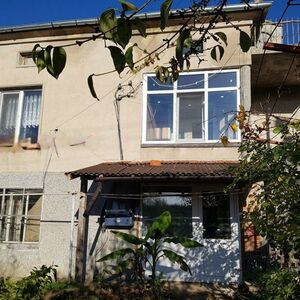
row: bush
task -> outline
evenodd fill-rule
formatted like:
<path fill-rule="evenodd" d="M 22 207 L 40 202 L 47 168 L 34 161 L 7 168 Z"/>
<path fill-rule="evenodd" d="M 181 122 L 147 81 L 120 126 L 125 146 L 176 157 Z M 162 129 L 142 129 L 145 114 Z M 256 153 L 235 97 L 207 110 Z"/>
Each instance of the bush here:
<path fill-rule="evenodd" d="M 34 268 L 30 273 L 30 275 L 14 283 L 8 279 L 0 278 L 0 300 L 8 300 L 6 299 L 15 300 L 38 300 L 42 299 L 44 292 L 51 286 L 52 282 L 57 280 L 56 275 L 57 274 L 56 267 L 58 266 L 46 266 L 44 265 L 39 268 Z"/>
<path fill-rule="evenodd" d="M 262 276 L 261 285 L 258 293 L 255 299 L 266 300 L 289 300 L 300 299 L 300 276 L 295 272 L 293 272 L 287 269 L 280 269 L 278 270 L 272 271 Z"/>

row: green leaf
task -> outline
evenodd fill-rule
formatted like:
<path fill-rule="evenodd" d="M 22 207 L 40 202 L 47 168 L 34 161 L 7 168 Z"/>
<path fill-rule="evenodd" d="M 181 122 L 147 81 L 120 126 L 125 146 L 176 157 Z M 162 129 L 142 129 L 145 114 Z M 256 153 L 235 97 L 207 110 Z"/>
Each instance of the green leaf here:
<path fill-rule="evenodd" d="M 100 22 L 99 26 L 102 33 L 104 33 L 105 37 L 106 38 L 112 40 L 113 40 L 114 33 L 116 32 L 117 28 L 116 29 L 117 24 L 117 20 L 115 15 L 115 11 L 114 9 L 110 9 L 104 12 L 103 12 L 100 18 Z"/>
<path fill-rule="evenodd" d="M 165 83 L 168 81 L 169 77 L 169 72 L 168 68 L 162 66 L 158 66 L 155 70 L 156 77 L 160 82 Z"/>
<path fill-rule="evenodd" d="M 219 51 L 219 59 L 220 61 L 223 57 L 224 53 L 224 48 L 222 46 L 218 45 L 216 45 L 216 47 L 215 45 L 211 51 L 211 57 L 216 61 L 218 61 L 217 54 L 217 48 Z"/>
<path fill-rule="evenodd" d="M 145 240 L 147 240 L 147 237 L 154 238 L 157 233 L 163 235 L 170 226 L 171 224 L 171 215 L 169 211 L 165 211 L 153 222 L 146 236 Z"/>
<path fill-rule="evenodd" d="M 240 46 L 243 52 L 247 52 L 250 49 L 251 45 L 251 39 L 249 35 L 245 32 L 244 31 L 240 30 Z"/>
<path fill-rule="evenodd" d="M 114 34 L 114 39 L 124 50 L 132 35 L 132 32 L 130 23 L 124 18 L 119 18 L 117 21 L 117 33 Z"/>
<path fill-rule="evenodd" d="M 183 57 L 183 53 L 184 43 L 190 36 L 190 29 L 186 28 L 184 28 L 180 33 L 180 34 L 176 42 L 176 58 L 178 62 L 180 70 L 183 70 L 184 61 Z"/>
<path fill-rule="evenodd" d="M 44 57 L 44 52 L 46 51 L 42 50 L 38 52 L 36 61 L 36 65 L 38 69 L 38 72 L 42 71 L 46 66 L 46 63 Z"/>
<path fill-rule="evenodd" d="M 104 256 L 98 260 L 97 261 L 97 262 L 101 262 L 109 260 L 117 259 L 118 258 L 123 257 L 128 254 L 134 254 L 134 250 L 130 248 L 124 248 L 126 249 L 122 249 L 114 251 Z"/>
<path fill-rule="evenodd" d="M 135 245 L 140 245 L 144 243 L 144 240 L 139 238 L 134 235 L 122 232 L 116 231 L 112 231 L 117 237 L 125 241 Z"/>
<path fill-rule="evenodd" d="M 278 134 L 282 132 L 283 128 L 281 126 L 277 126 L 279 127 L 275 127 L 273 130 L 273 133 Z"/>
<path fill-rule="evenodd" d="M 40 46 L 39 44 L 36 44 L 33 49 L 32 52 L 32 58 L 35 64 L 37 64 L 37 58 L 40 51 L 37 51 L 37 49 L 41 47 Z"/>
<path fill-rule="evenodd" d="M 142 36 L 145 38 L 147 36 L 146 32 L 146 28 L 143 21 L 142 21 L 137 17 L 131 21 L 132 25 L 135 26 L 141 35 Z"/>
<path fill-rule="evenodd" d="M 134 67 L 133 58 L 133 47 L 135 46 L 132 46 L 128 48 L 125 53 L 125 59 L 127 64 L 132 71 Z"/>
<path fill-rule="evenodd" d="M 211 51 L 211 55 L 212 59 L 215 59 L 213 60 L 217 61 L 217 55 L 216 51 L 216 47 L 215 45 Z"/>
<path fill-rule="evenodd" d="M 53 46 L 49 45 L 49 47 L 48 45 L 44 51 L 44 59 L 46 66 L 46 68 L 49 74 L 53 76 L 55 78 L 56 78 L 53 68 L 51 56 L 51 51 L 52 53 Z"/>
<path fill-rule="evenodd" d="M 221 32 L 217 32 L 213 34 L 216 35 L 224 42 L 226 46 L 228 45 L 227 41 L 227 37 L 225 33 Z"/>
<path fill-rule="evenodd" d="M 89 75 L 88 79 L 87 79 L 90 92 L 93 97 L 99 101 L 101 100 L 98 97 L 94 88 L 93 79 L 94 74 L 90 74 L 92 75 Z"/>
<path fill-rule="evenodd" d="M 135 5 L 129 2 L 123 0 L 119 0 L 119 1 L 122 5 L 123 10 L 126 11 L 137 11 L 138 9 Z"/>
<path fill-rule="evenodd" d="M 63 47 L 54 47 L 53 52 L 52 65 L 53 63 L 53 70 L 56 78 L 58 78 L 61 73 L 63 70 L 66 64 L 66 53 Z"/>
<path fill-rule="evenodd" d="M 191 271 L 189 267 L 185 261 L 183 256 L 179 255 L 176 253 L 170 250 L 164 249 L 163 252 L 166 257 L 173 263 L 177 263 L 183 271 L 188 272 L 191 274 Z"/>
<path fill-rule="evenodd" d="M 173 237 L 164 239 L 164 242 L 177 244 L 181 244 L 182 246 L 186 248 L 190 248 L 203 247 L 203 245 L 198 242 L 191 239 L 186 238 L 182 237 L 176 237 L 172 238 Z"/>
<path fill-rule="evenodd" d="M 107 48 L 109 48 L 114 64 L 116 70 L 119 74 L 124 70 L 126 62 L 125 56 L 123 52 L 120 48 L 114 46 L 110 46 Z"/>
<path fill-rule="evenodd" d="M 166 0 L 161 4 L 160 13 L 160 18 L 161 20 L 160 25 L 160 29 L 163 31 L 165 28 L 166 27 L 169 15 L 171 6 L 172 6 L 173 0 Z"/>

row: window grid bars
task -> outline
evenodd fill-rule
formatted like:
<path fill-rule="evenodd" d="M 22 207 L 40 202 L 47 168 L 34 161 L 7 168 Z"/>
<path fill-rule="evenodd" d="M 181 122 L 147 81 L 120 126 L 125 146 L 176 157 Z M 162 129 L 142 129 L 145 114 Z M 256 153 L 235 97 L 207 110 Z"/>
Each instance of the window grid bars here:
<path fill-rule="evenodd" d="M 30 193 L 24 189 L 18 189 L 23 191 L 23 194 L 15 193 L 7 193 L 5 187 L 2 191 L 0 217 L 0 242 L 25 242 L 26 227 L 28 218 L 27 213 L 28 215 L 29 199 L 31 195 L 35 195 L 42 196 L 44 193 Z M 15 217 L 20 217 L 20 234 L 22 225 L 23 225 L 22 239 L 17 241 L 11 240 L 9 234 L 10 236 L 10 230 L 12 222 L 12 218 L 17 218 Z M 22 207 L 23 209 L 24 199 L 26 195 L 25 212 L 21 214 L 12 214 L 13 204 L 13 196 L 22 196 Z M 9 206 L 8 213 L 4 213 L 5 197 L 9 195 Z M 31 219 L 36 220 L 40 220 L 40 215 L 31 215 Z M 3 232 L 4 227 L 5 229 L 5 239 L 1 239 Z M 3 222 L 1 221 L 6 220 Z"/>

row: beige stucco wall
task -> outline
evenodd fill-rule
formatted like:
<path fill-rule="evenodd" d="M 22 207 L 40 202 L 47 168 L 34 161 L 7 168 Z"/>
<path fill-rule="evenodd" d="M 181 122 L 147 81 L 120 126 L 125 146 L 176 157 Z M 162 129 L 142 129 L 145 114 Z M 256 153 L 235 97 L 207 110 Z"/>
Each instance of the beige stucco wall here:
<path fill-rule="evenodd" d="M 61 36 L 48 38 L 28 38 L 20 40 L 2 41 L 0 45 L 0 57 L 5 58 L 0 60 L 0 68 L 2 72 L 0 79 L 0 89 L 11 87 L 19 88 L 34 85 L 42 85 L 42 108 L 39 139 L 41 150 L 24 150 L 19 147 L 0 147 L 0 168 L 2 172 L 39 172 L 44 170 L 51 154 L 53 154 L 49 165 L 48 171 L 52 172 L 73 170 L 106 161 L 114 161 L 119 160 L 119 153 L 116 120 L 113 103 L 115 90 L 118 84 L 132 79 L 134 86 L 139 86 L 134 98 L 123 99 L 121 103 L 121 120 L 124 155 L 124 160 L 177 159 L 208 160 L 228 160 L 237 159 L 237 147 L 218 147 L 214 144 L 210 147 L 201 147 L 201 143 L 195 147 L 141 147 L 142 121 L 142 103 L 143 93 L 141 84 L 144 72 L 153 72 L 153 66 L 144 69 L 136 75 L 124 72 L 120 78 L 116 73 L 95 78 L 95 87 L 101 100 L 98 102 L 90 95 L 87 84 L 87 77 L 92 73 L 99 73 L 108 71 L 113 69 L 112 59 L 102 40 L 88 43 L 80 47 L 76 46 L 66 48 L 68 57 L 67 65 L 63 73 L 57 81 L 44 70 L 39 75 L 35 67 L 17 67 L 18 52 L 30 51 L 37 42 L 43 45 L 59 45 L 72 42 L 81 36 Z M 238 45 L 238 32 L 232 28 L 225 28 L 223 23 L 214 30 L 226 32 L 228 40 L 228 44 L 223 59 L 217 63 L 210 58 L 209 51 L 205 51 L 203 55 L 204 61 L 198 67 L 198 61 L 193 60 L 191 70 L 199 70 L 234 68 L 251 64 L 251 58 L 249 53 L 242 53 Z M 158 29 L 152 29 L 147 38 L 134 37 L 132 43 L 136 42 L 142 47 L 150 51 L 160 44 L 162 40 L 173 34 L 171 28 L 162 35 Z M 167 63 L 174 54 L 175 48 L 171 47 L 160 56 L 160 64 Z M 244 22 L 242 29 L 249 32 L 250 24 Z M 134 51 L 135 60 L 141 57 L 142 52 Z M 213 42 L 209 40 L 205 48 L 209 48 Z M 75 147 L 71 144 L 80 144 Z M 54 138 L 56 147 L 54 148 Z"/>

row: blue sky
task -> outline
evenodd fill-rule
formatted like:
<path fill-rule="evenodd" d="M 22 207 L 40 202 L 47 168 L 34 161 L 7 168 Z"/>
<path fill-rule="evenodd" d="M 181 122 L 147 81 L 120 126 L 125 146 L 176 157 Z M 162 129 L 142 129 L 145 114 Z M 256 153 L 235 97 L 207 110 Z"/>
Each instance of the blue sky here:
<path fill-rule="evenodd" d="M 119 7 L 118 0 L 51 0 L 47 1 L 39 0 L 28 0 L 24 1 L 16 0 L 11 0 L 7 1 L 3 0 L 0 6 L 0 27 L 6 27 L 30 24 L 43 23 L 54 21 L 72 20 L 76 19 L 93 18 L 99 16 L 103 10 L 112 7 Z M 274 20 L 279 18 L 286 5 L 287 0 L 274 0 L 272 9 L 270 10 L 269 17 Z M 298 18 L 300 15 L 300 6 L 294 6 L 289 8 L 285 18 Z M 184 7 L 188 7 L 191 0 L 174 0 L 174 8 Z M 162 0 L 154 0 L 153 4 L 149 6 L 148 11 L 158 11 Z M 144 2 L 144 0 L 130 0 L 138 6 Z M 232 0 L 231 3 L 239 3 L 239 0 Z M 295 0 L 295 2 L 300 3 L 300 1 Z"/>

